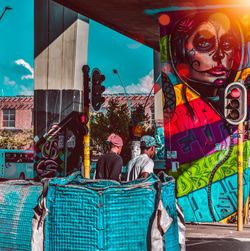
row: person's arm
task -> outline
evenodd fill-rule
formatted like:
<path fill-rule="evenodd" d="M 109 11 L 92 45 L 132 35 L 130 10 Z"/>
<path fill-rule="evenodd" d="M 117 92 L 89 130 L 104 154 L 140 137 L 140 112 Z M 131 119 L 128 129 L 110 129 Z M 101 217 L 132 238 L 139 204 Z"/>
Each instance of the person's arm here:
<path fill-rule="evenodd" d="M 139 176 L 139 178 L 147 178 L 152 172 L 153 174 L 154 163 L 151 159 L 147 164 L 143 167 Z"/>
<path fill-rule="evenodd" d="M 148 172 L 144 172 L 142 173 L 141 173 L 139 178 L 146 178 L 150 175 L 149 174 Z"/>
<path fill-rule="evenodd" d="M 121 179 L 121 174 L 122 170 L 123 162 L 120 156 L 116 161 L 114 161 L 113 167 L 110 173 L 110 177 L 108 177 L 112 180 L 120 181 Z"/>

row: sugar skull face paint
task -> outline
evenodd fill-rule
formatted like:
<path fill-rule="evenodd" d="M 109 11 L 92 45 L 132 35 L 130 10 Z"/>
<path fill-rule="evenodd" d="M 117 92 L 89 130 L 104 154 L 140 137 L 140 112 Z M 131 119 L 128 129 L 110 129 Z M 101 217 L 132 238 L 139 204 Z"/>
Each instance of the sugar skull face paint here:
<path fill-rule="evenodd" d="M 222 19 L 208 16 L 197 17 L 187 17 L 180 21 L 175 28 L 172 35 L 172 41 L 171 46 L 173 63 L 178 74 L 185 81 L 198 84 L 203 84 L 217 87 L 221 87 L 226 85 L 232 75 L 232 71 L 237 71 L 240 61 L 241 44 L 240 37 L 235 25 L 233 26 L 227 17 L 224 15 Z M 178 66 L 185 64 L 185 70 L 186 74 L 181 74 L 183 69 Z"/>
<path fill-rule="evenodd" d="M 216 22 L 208 22 L 210 21 L 202 23 L 198 26 L 187 40 L 185 46 L 185 50 L 189 64 L 189 78 L 192 80 L 208 83 L 212 83 L 216 85 L 223 85 L 228 77 L 231 70 L 233 66 L 234 50 L 234 40 L 229 31 L 226 31 L 223 26 Z"/>

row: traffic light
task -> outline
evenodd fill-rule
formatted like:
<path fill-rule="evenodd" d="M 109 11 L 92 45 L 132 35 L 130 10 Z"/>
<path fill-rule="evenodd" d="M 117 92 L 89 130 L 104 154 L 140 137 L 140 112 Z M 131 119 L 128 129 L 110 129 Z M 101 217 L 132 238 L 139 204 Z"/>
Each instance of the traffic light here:
<path fill-rule="evenodd" d="M 105 77 L 104 75 L 100 73 L 99 69 L 94 69 L 92 73 L 92 87 L 91 98 L 92 106 L 95 111 L 98 111 L 103 103 L 105 102 L 105 98 L 102 95 L 105 90 L 105 88 L 102 84 L 103 81 L 104 83 Z"/>
<path fill-rule="evenodd" d="M 240 82 L 233 82 L 227 86 L 225 90 L 224 102 L 224 115 L 228 123 L 233 125 L 237 125 L 242 122 L 246 119 L 247 111 L 247 92 L 245 86 Z"/>
<path fill-rule="evenodd" d="M 82 126 L 83 130 L 83 135 L 87 135 L 89 130 L 88 131 L 88 126 L 87 126 L 89 119 L 87 115 L 83 113 L 80 113 L 80 122 Z"/>
<path fill-rule="evenodd" d="M 84 107 L 88 107 L 90 102 L 89 98 L 90 86 L 90 80 L 89 73 L 90 69 L 88 65 L 84 65 L 82 68 L 83 75 L 83 79 L 84 93 Z"/>

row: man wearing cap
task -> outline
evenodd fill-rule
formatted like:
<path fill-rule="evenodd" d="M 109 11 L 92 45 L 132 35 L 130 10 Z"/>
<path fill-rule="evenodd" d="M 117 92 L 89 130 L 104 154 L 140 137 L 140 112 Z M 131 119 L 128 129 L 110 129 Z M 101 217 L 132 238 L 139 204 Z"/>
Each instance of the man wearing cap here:
<path fill-rule="evenodd" d="M 121 137 L 113 133 L 108 137 L 107 141 L 109 145 L 109 152 L 101 156 L 98 161 L 96 167 L 96 173 L 95 178 L 98 179 L 108 179 L 113 180 L 120 181 L 121 174 L 123 163 L 122 159 L 120 156 L 121 151 L 123 146 L 123 141 Z"/>
<path fill-rule="evenodd" d="M 156 147 L 160 147 L 159 146 L 156 142 L 155 138 L 151 136 L 147 135 L 146 135 L 141 138 L 140 142 L 141 154 L 133 159 L 128 163 L 127 180 L 127 181 L 132 180 L 134 180 L 140 178 L 144 178 L 148 177 L 150 173 L 153 173 L 154 163 L 152 159 L 154 157 L 155 153 Z"/>

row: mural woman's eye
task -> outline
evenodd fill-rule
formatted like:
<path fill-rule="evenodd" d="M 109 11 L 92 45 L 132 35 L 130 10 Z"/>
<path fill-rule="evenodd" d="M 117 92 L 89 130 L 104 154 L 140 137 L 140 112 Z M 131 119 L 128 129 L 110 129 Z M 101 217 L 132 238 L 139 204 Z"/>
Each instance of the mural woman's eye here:
<path fill-rule="evenodd" d="M 200 42 L 199 40 L 198 47 L 203 48 L 208 48 L 210 45 L 209 41 L 203 40 L 201 40 Z"/>
<path fill-rule="evenodd" d="M 226 36 L 224 37 L 222 37 L 221 40 L 220 45 L 222 50 L 224 51 L 228 51 L 233 49 L 234 47 L 233 38 Z"/>
<path fill-rule="evenodd" d="M 223 49 L 223 50 L 227 51 L 232 49 L 232 46 L 230 42 L 229 41 L 225 41 L 225 43 L 224 41 L 222 45 Z"/>
<path fill-rule="evenodd" d="M 196 35 L 193 41 L 193 45 L 196 50 L 202 52 L 208 52 L 212 50 L 215 46 L 215 39 L 210 32 L 206 31 L 206 33 L 204 30 L 204 32 L 196 34 Z"/>

